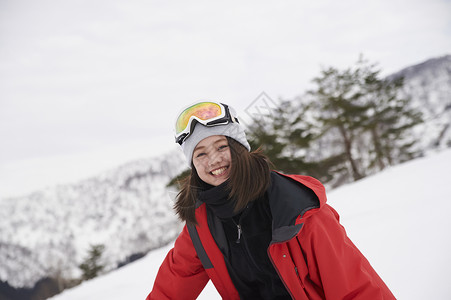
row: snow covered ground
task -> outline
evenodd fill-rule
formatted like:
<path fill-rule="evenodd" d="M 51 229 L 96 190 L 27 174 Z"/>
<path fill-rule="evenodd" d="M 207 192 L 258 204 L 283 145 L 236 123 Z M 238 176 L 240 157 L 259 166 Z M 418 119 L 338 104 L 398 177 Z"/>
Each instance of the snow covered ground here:
<path fill-rule="evenodd" d="M 341 222 L 345 227 L 351 239 L 364 254 L 398 299 L 430 299 L 439 300 L 451 299 L 451 286 L 449 282 L 451 275 L 451 235 L 449 231 L 451 224 L 449 213 L 451 209 L 451 149 L 436 154 L 400 165 L 350 185 L 344 186 L 332 191 L 328 194 L 329 202 L 341 214 Z M 52 300 L 107 299 L 111 300 L 136 299 L 144 299 L 150 291 L 159 267 L 171 245 L 150 253 L 145 257 L 116 271 L 94 279 L 52 298 Z M 220 299 L 213 286 L 209 283 L 198 299 Z"/>

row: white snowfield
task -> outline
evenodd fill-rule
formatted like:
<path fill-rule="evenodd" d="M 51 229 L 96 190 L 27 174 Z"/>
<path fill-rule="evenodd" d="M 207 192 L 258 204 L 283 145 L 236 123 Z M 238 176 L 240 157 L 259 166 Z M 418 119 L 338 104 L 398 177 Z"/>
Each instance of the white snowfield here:
<path fill-rule="evenodd" d="M 370 262 L 398 299 L 430 299 L 439 300 L 451 299 L 451 235 L 449 231 L 451 227 L 450 213 L 451 209 L 451 149 L 397 166 L 355 183 L 334 190 L 328 194 L 329 202 L 339 213 L 349 236 Z M 144 299 L 152 288 L 155 277 L 161 263 L 171 245 L 149 253 L 146 257 L 115 271 L 87 282 L 52 298 L 52 300 L 107 299 L 112 300 L 135 299 Z M 210 282 L 209 283 L 198 299 L 221 299 Z"/>

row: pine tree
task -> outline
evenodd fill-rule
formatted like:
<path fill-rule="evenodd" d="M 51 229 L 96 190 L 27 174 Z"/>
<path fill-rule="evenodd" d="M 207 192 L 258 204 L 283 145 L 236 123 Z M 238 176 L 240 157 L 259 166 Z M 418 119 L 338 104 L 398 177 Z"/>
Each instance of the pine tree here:
<path fill-rule="evenodd" d="M 276 109 L 275 107 L 270 114 L 264 118 L 259 119 L 255 119 L 248 129 L 248 138 L 252 149 L 256 149 L 260 147 L 272 162 L 277 170 L 289 173 L 309 173 L 318 171 L 317 164 L 308 160 L 308 149 L 313 137 L 310 131 L 310 125 L 308 121 L 305 117 L 308 113 L 309 107 L 300 103 L 296 106 L 294 102 L 288 101 L 281 101 Z"/>
<path fill-rule="evenodd" d="M 371 142 L 369 168 L 377 167 L 378 170 L 382 170 L 388 166 L 403 162 L 414 158 L 422 153 L 414 149 L 415 143 L 414 136 L 411 131 L 413 127 L 423 122 L 421 113 L 411 108 L 409 104 L 409 99 L 398 96 L 403 86 L 403 77 L 390 81 L 379 78 L 379 70 L 374 69 L 374 66 L 367 66 L 367 68 L 364 85 L 361 89 L 365 91 L 366 101 L 370 108 L 367 112 L 367 117 L 363 126 L 364 130 L 369 133 Z"/>
<path fill-rule="evenodd" d="M 317 115 L 316 119 L 320 128 L 320 137 L 329 141 L 327 147 L 332 147 L 327 152 L 333 151 L 327 156 L 323 158 L 323 163 L 329 162 L 329 168 L 342 171 L 348 170 L 354 180 L 358 180 L 365 176 L 360 164 L 356 146 L 357 140 L 362 131 L 361 126 L 368 108 L 361 100 L 362 92 L 358 85 L 359 70 L 352 70 L 351 68 L 341 71 L 330 66 L 328 69 L 322 71 L 321 75 L 313 80 L 317 87 L 315 90 L 310 91 L 310 95 L 312 95 Z"/>
<path fill-rule="evenodd" d="M 321 75 L 313 80 L 317 87 L 310 92 L 314 105 L 320 133 L 320 139 L 313 145 L 318 152 L 325 148 L 326 154 L 320 162 L 334 174 L 339 183 L 346 179 L 346 173 L 351 174 L 352 179 L 356 180 L 383 169 L 387 166 L 411 159 L 419 155 L 415 150 L 415 141 L 412 137 L 411 131 L 413 127 L 421 122 L 421 114 L 409 107 L 409 99 L 398 96 L 403 84 L 403 79 L 388 81 L 380 78 L 380 70 L 361 57 L 355 66 L 342 70 L 331 67 L 322 71 Z M 320 144 L 322 149 L 317 149 Z"/>
<path fill-rule="evenodd" d="M 83 280 L 88 280 L 97 277 L 103 270 L 105 266 L 101 264 L 101 259 L 105 246 L 103 245 L 91 245 L 91 248 L 90 248 L 88 257 L 85 259 L 83 263 L 78 266 L 81 270 L 83 274 L 82 275 Z"/>

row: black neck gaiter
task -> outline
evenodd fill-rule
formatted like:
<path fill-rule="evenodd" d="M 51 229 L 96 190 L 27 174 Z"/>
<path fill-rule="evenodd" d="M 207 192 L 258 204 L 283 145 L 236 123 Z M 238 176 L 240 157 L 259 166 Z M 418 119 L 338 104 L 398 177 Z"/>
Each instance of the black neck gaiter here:
<path fill-rule="evenodd" d="M 227 187 L 228 181 L 227 181 L 217 186 L 211 186 L 210 184 L 208 189 L 199 192 L 198 199 L 206 204 L 213 212 L 217 217 L 221 219 L 225 219 L 230 218 L 238 214 L 240 212 L 234 212 L 235 201 L 229 197 L 229 192 L 227 191 Z"/>

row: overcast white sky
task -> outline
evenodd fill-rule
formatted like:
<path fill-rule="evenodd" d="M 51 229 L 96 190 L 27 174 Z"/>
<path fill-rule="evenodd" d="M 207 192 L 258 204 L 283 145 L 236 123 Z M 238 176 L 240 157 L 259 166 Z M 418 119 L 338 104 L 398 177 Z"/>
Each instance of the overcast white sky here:
<path fill-rule="evenodd" d="M 163 150 L 174 148 L 172 126 L 176 114 L 184 106 L 200 99 L 217 99 L 233 105 L 240 113 L 264 90 L 272 99 L 289 99 L 301 94 L 309 87 L 311 79 L 318 75 L 322 66 L 346 67 L 352 65 L 362 53 L 372 62 L 378 62 L 385 75 L 430 58 L 451 53 L 451 0 L 359 0 L 224 1 L 220 3 L 215 1 L 93 0 L 0 0 L 0 169 L 35 160 L 86 154 L 93 166 L 108 158 L 111 164 L 135 157 L 146 157 Z"/>

